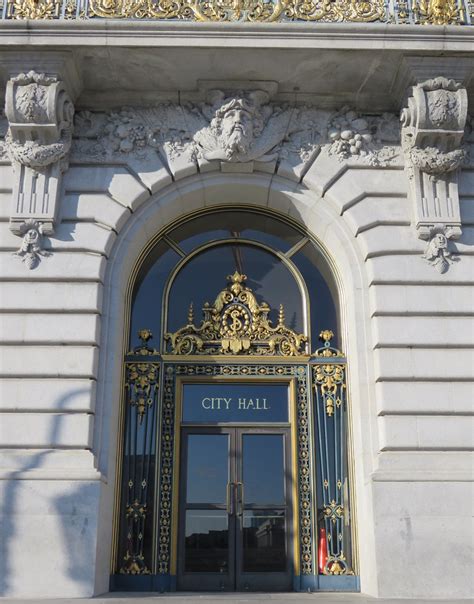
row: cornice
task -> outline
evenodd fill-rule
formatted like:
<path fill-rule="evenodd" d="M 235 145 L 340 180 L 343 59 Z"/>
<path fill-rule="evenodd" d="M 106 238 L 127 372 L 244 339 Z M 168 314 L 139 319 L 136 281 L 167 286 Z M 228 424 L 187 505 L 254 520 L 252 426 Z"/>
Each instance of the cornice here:
<path fill-rule="evenodd" d="M 295 23 L 264 24 L 254 23 L 200 23 L 103 20 L 65 21 L 13 21 L 0 21 L 0 37 L 3 47 L 14 45 L 42 46 L 67 48 L 91 46 L 144 47 L 205 47 L 214 48 L 225 47 L 302 49 L 306 48 L 349 49 L 367 50 L 378 49 L 417 52 L 428 54 L 432 52 L 473 52 L 474 27 L 446 26 L 421 26 L 386 24 L 340 23 L 321 23 L 317 24 Z"/>

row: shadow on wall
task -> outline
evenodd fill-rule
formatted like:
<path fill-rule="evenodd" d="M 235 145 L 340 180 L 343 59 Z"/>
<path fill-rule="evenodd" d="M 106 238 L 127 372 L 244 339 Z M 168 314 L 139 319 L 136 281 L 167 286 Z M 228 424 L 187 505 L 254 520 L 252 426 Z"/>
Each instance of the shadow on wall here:
<path fill-rule="evenodd" d="M 29 560 L 38 560 L 37 573 L 44 569 L 46 574 L 39 580 L 45 583 L 54 580 L 47 572 L 49 564 L 58 567 L 62 560 L 64 567 L 64 575 L 78 583 L 78 593 L 90 596 L 94 583 L 94 568 L 97 513 L 97 494 L 98 483 L 94 481 L 83 481 L 79 482 L 56 480 L 24 480 L 23 473 L 44 468 L 48 456 L 52 454 L 50 448 L 28 456 L 27 461 L 18 469 L 11 473 L 9 480 L 4 482 L 3 496 L 0 506 L 1 515 L 0 522 L 0 596 L 18 595 L 18 582 L 31 580 L 30 570 L 18 559 L 19 549 L 15 545 L 15 539 L 20 537 L 19 525 L 23 522 L 23 530 L 27 527 L 31 527 L 33 533 L 28 538 L 34 551 L 29 551 Z M 64 415 L 52 415 L 49 438 L 46 442 L 53 443 L 58 442 Z M 55 401 L 54 412 L 68 409 L 73 398 L 84 392 L 79 388 Z M 49 549 L 48 542 L 52 541 L 54 547 L 56 530 L 58 544 L 62 533 L 63 547 L 54 552 Z M 25 482 L 29 483 L 29 492 L 25 494 Z M 42 518 L 46 519 L 44 525 L 41 524 Z M 55 520 L 50 524 L 52 514 Z M 19 578 L 13 579 L 14 574 Z"/>

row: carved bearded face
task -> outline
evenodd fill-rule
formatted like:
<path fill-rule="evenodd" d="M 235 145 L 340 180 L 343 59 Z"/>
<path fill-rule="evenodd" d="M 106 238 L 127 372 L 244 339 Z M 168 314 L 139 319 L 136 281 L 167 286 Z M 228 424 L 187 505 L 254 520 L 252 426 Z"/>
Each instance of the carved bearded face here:
<path fill-rule="evenodd" d="M 221 138 L 226 154 L 229 158 L 237 154 L 244 154 L 248 152 L 253 138 L 253 118 L 250 112 L 237 103 L 235 105 L 223 109 L 222 115 L 219 126 Z"/>

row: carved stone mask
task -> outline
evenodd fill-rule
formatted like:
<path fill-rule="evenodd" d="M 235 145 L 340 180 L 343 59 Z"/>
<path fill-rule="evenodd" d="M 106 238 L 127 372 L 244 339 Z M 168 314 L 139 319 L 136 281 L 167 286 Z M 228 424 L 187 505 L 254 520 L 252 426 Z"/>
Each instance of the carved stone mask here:
<path fill-rule="evenodd" d="M 433 242 L 434 244 L 437 249 L 446 249 L 448 244 L 447 245 L 447 240 L 446 236 L 441 233 L 437 233 L 433 238 Z"/>
<path fill-rule="evenodd" d="M 25 242 L 30 245 L 36 244 L 38 242 L 39 238 L 39 234 L 37 230 L 35 229 L 30 229 L 26 232 L 25 237 Z"/>

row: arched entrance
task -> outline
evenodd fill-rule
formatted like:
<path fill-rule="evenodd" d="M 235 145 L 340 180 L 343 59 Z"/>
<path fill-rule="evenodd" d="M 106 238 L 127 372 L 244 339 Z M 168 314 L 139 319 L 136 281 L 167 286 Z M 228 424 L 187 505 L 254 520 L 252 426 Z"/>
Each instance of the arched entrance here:
<path fill-rule="evenodd" d="M 134 282 L 129 353 L 125 360 L 125 395 L 122 427 L 121 496 L 117 503 L 118 536 L 115 553 L 116 585 L 145 583 L 152 589 L 260 590 L 317 588 L 321 583 L 355 587 L 351 550 L 350 493 L 347 438 L 346 373 L 344 356 L 330 344 L 334 333 L 338 334 L 336 291 L 329 269 L 309 236 L 291 221 L 262 211 L 228 208 L 200 214 L 172 226 L 148 246 L 137 269 Z M 203 310 L 202 320 L 194 315 L 199 307 Z M 229 284 L 222 289 L 225 274 L 229 275 Z M 325 345 L 315 345 L 319 333 Z M 159 344 L 152 346 L 152 331 Z"/>

